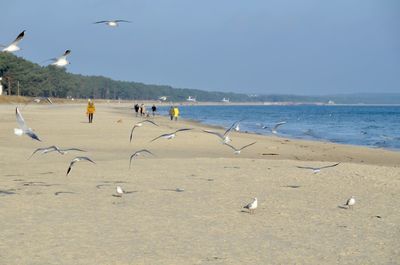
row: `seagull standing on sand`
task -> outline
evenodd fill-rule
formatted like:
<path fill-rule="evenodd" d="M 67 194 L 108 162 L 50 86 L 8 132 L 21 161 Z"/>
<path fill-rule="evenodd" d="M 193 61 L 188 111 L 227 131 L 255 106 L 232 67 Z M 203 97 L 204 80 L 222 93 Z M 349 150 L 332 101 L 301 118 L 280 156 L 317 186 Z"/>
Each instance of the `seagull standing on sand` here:
<path fill-rule="evenodd" d="M 330 165 L 319 167 L 309 167 L 297 166 L 297 168 L 306 169 L 310 169 L 312 170 L 314 174 L 318 173 L 323 169 L 327 168 L 334 167 L 340 164 L 341 163 L 335 163 L 337 164 Z"/>
<path fill-rule="evenodd" d="M 355 206 L 356 201 L 354 196 L 351 196 L 347 201 L 345 204 L 348 208 L 353 209 L 354 204 Z"/>
<path fill-rule="evenodd" d="M 69 49 L 65 51 L 63 55 L 57 58 L 52 58 L 45 61 L 50 61 L 48 60 L 55 61 L 50 65 L 53 65 L 57 67 L 64 67 L 71 63 L 67 60 L 67 56 L 71 53 L 71 49 L 70 51 Z"/>
<path fill-rule="evenodd" d="M 255 210 L 258 206 L 258 203 L 257 198 L 254 198 L 252 202 L 243 207 L 243 208 L 248 209 L 250 214 L 253 214 Z"/>
<path fill-rule="evenodd" d="M 225 134 L 220 134 L 220 133 L 208 130 L 204 130 L 202 131 L 211 134 L 213 134 L 217 136 L 221 139 L 223 144 L 225 144 L 231 141 L 229 135 L 232 130 L 237 128 L 237 132 L 240 128 L 239 127 L 239 122 L 242 121 L 242 120 L 235 122 L 223 133 Z"/>
<path fill-rule="evenodd" d="M 118 197 L 122 197 L 122 195 L 126 192 L 121 188 L 123 187 L 117 186 L 116 188 L 116 192 Z"/>
<path fill-rule="evenodd" d="M 193 130 L 191 129 L 193 128 L 182 128 L 184 129 L 179 129 L 174 132 L 165 134 L 163 134 L 157 137 L 150 141 L 151 142 L 152 142 L 160 138 L 164 138 L 170 140 L 168 139 L 172 139 L 176 137 L 176 133 L 183 131 Z"/>
<path fill-rule="evenodd" d="M 89 158 L 87 157 L 77 157 L 73 159 L 71 160 L 73 161 L 71 161 L 68 169 L 66 174 L 68 177 L 68 173 L 69 174 L 71 170 L 73 165 L 77 162 L 82 161 L 87 161 L 92 163 L 94 164 L 96 163 Z"/>
<path fill-rule="evenodd" d="M 35 140 L 40 141 L 41 141 L 38 136 L 34 133 L 32 129 L 27 126 L 17 106 L 16 108 L 16 120 L 19 127 L 20 128 L 14 128 L 14 134 L 16 134 L 18 136 L 25 134 Z"/>
<path fill-rule="evenodd" d="M 228 146 L 234 150 L 234 154 L 239 155 L 243 149 L 244 149 L 250 146 L 255 144 L 257 142 L 253 142 L 238 149 L 231 145 L 227 143 L 223 144 Z"/>
<path fill-rule="evenodd" d="M 147 122 L 148 123 L 150 123 L 158 127 L 158 125 L 154 122 L 150 120 L 144 120 L 142 121 L 138 123 L 137 123 L 132 127 L 130 137 L 130 142 L 132 141 L 133 133 L 133 132 L 135 128 L 143 126 L 143 124 Z"/>
<path fill-rule="evenodd" d="M 146 149 L 142 149 L 142 150 L 137 151 L 133 153 L 130 157 L 130 163 L 129 168 L 131 168 L 131 164 L 133 159 L 134 159 L 143 153 L 145 153 L 149 154 L 153 156 L 156 156 L 153 153 Z"/>
<path fill-rule="evenodd" d="M 102 20 L 104 21 L 98 21 L 93 23 L 96 24 L 101 24 L 103 23 L 110 27 L 118 27 L 120 22 L 131 23 L 132 23 L 131 21 L 123 20 Z"/>
<path fill-rule="evenodd" d="M 18 46 L 19 42 L 23 39 L 25 32 L 25 30 L 23 30 L 12 43 L 7 46 L 3 45 L 0 45 L 0 46 L 5 47 L 1 50 L 4 52 L 11 52 L 19 51 L 20 49 Z"/>

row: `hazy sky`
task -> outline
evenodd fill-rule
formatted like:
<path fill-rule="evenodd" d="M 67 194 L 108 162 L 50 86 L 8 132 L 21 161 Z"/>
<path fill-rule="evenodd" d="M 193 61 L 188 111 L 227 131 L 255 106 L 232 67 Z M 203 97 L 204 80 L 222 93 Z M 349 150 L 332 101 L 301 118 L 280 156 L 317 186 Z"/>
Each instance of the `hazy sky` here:
<path fill-rule="evenodd" d="M 22 50 L 15 54 L 38 63 L 46 59 L 59 56 L 67 49 L 72 49 L 68 71 L 88 75 L 103 75 L 115 79 L 198 89 L 263 94 L 275 93 L 286 94 L 325 94 L 363 92 L 400 92 L 400 0 L 230 0 L 97 0 L 64 1 L 52 0 L 13 0 L 2 4 L 0 20 L 0 43 L 5 44 L 12 41 L 22 30 L 27 29 L 25 38 L 21 43 Z M 110 28 L 104 25 L 93 25 L 96 20 L 115 19 L 132 20 L 132 24 L 123 24 L 118 28 Z"/>

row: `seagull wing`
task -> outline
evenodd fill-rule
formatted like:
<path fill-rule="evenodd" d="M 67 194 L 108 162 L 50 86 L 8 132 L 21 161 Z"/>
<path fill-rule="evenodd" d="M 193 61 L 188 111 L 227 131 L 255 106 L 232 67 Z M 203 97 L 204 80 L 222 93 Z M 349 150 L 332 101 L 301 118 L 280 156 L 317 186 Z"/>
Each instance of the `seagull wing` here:
<path fill-rule="evenodd" d="M 254 143 L 251 143 L 240 148 L 239 150 L 242 150 L 250 146 L 255 144 L 257 142 L 252 142 Z"/>
<path fill-rule="evenodd" d="M 86 151 L 81 149 L 75 148 L 68 148 L 64 149 L 59 149 L 59 151 L 64 152 L 71 151 L 75 151 L 86 152 Z"/>
<path fill-rule="evenodd" d="M 225 143 L 223 144 L 229 147 L 235 151 L 240 151 L 237 149 L 233 146 L 227 143 Z"/>
<path fill-rule="evenodd" d="M 27 135 L 33 139 L 39 141 L 41 141 L 37 134 L 34 132 L 29 128 L 25 133 Z"/>
<path fill-rule="evenodd" d="M 183 131 L 194 130 L 191 128 L 182 128 L 184 129 L 179 129 L 174 132 L 175 133 Z"/>
<path fill-rule="evenodd" d="M 63 55 L 64 56 L 66 56 L 70 54 L 71 53 L 71 49 L 70 51 L 69 49 L 65 51 Z"/>
<path fill-rule="evenodd" d="M 153 153 L 146 149 L 142 149 L 142 150 L 137 151 L 131 155 L 130 160 L 130 165 L 129 167 L 131 168 L 132 159 L 136 156 L 138 155 L 136 154 L 143 153 L 147 153 L 152 155 L 155 156 Z"/>
<path fill-rule="evenodd" d="M 94 24 L 107 23 L 110 21 L 104 20 L 103 21 L 99 21 L 92 23 Z"/>
<path fill-rule="evenodd" d="M 147 122 L 152 124 L 158 127 L 158 125 L 154 122 L 150 120 L 144 120 L 139 123 L 142 123 Z"/>
<path fill-rule="evenodd" d="M 280 122 L 276 124 L 275 125 L 272 130 L 275 131 L 276 131 L 276 129 L 282 125 L 288 123 L 285 121 L 281 122 Z"/>
<path fill-rule="evenodd" d="M 322 167 L 320 167 L 320 169 L 331 168 L 329 167 L 334 167 L 340 164 L 341 163 L 336 163 L 336 164 L 324 166 Z"/>
<path fill-rule="evenodd" d="M 231 131 L 235 128 L 237 124 L 244 120 L 245 119 L 241 119 L 241 120 L 235 122 L 224 132 L 223 136 L 228 136 Z"/>
<path fill-rule="evenodd" d="M 171 135 L 171 133 L 166 133 L 168 134 L 163 134 L 157 137 L 150 141 L 151 142 L 152 142 L 160 138 L 165 137 Z"/>
<path fill-rule="evenodd" d="M 297 166 L 297 168 L 305 169 L 309 169 L 314 170 L 317 169 L 313 167 L 309 167 Z"/>
<path fill-rule="evenodd" d="M 130 143 L 132 141 L 133 133 L 134 129 L 139 126 L 134 125 L 131 130 L 130 137 Z"/>
<path fill-rule="evenodd" d="M 25 30 L 21 32 L 11 44 L 12 45 L 16 45 L 22 40 L 24 36 Z"/>
<path fill-rule="evenodd" d="M 28 128 L 25 122 L 23 117 L 22 116 L 22 115 L 19 110 L 17 106 L 16 108 L 16 119 L 17 123 L 21 130 L 22 129 L 24 132 L 29 129 Z"/>
<path fill-rule="evenodd" d="M 52 147 L 51 145 L 51 147 L 41 148 L 37 148 L 31 155 L 28 159 L 29 159 L 36 153 L 40 151 L 46 150 L 50 150 L 48 149 Z"/>
<path fill-rule="evenodd" d="M 221 134 L 220 133 L 207 130 L 204 130 L 202 131 L 210 134 L 213 134 L 217 136 L 222 139 L 224 139 L 224 136 Z"/>
<path fill-rule="evenodd" d="M 147 153 L 152 155 L 155 156 L 152 152 L 146 149 L 141 149 L 143 150 L 140 150 L 136 153 Z"/>
<path fill-rule="evenodd" d="M 115 20 L 115 22 L 120 22 L 133 23 L 131 21 L 123 20 Z"/>
<path fill-rule="evenodd" d="M 83 160 L 96 164 L 95 162 L 88 157 L 77 157 L 74 159 L 77 159 L 76 163 L 78 161 L 83 161 Z"/>

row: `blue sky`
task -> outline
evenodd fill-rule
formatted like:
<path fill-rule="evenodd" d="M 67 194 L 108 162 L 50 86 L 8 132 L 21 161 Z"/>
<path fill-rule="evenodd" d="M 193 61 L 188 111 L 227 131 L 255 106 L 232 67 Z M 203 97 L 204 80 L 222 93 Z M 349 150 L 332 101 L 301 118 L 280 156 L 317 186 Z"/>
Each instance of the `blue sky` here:
<path fill-rule="evenodd" d="M 5 44 L 11 41 L 23 30 L 27 30 L 25 39 L 21 43 L 22 50 L 15 54 L 38 63 L 61 54 L 67 49 L 71 49 L 69 72 L 87 75 L 102 75 L 119 80 L 135 81 L 153 84 L 163 84 L 184 88 L 264 94 L 276 93 L 283 94 L 328 94 L 362 92 L 400 92 L 400 0 L 336 0 L 332 1 L 314 0 L 204 0 L 200 1 L 186 0 L 132 0 L 98 1 L 14 0 L 2 5 L 1 17 L 0 43 Z M 132 20 L 132 24 L 123 24 L 118 28 L 109 28 L 103 25 L 93 25 L 96 20 L 115 19 Z"/>

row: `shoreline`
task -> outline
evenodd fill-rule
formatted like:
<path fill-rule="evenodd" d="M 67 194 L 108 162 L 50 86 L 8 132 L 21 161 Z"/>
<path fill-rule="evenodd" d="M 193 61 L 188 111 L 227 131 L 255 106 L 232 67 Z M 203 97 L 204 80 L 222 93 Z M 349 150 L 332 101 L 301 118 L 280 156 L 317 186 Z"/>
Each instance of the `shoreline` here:
<path fill-rule="evenodd" d="M 122 104 L 133 104 L 137 103 L 150 104 L 156 104 L 160 106 L 169 106 L 173 105 L 186 106 L 334 106 L 355 106 L 362 107 L 364 106 L 369 107 L 373 106 L 400 107 L 400 103 L 398 104 L 366 104 L 362 103 L 350 104 L 342 104 L 338 103 L 332 104 L 320 102 L 197 102 L 179 101 L 173 102 L 154 100 L 147 100 L 123 99 L 119 100 L 115 99 L 92 99 L 96 102 L 101 103 L 113 104 L 117 103 Z M 34 99 L 39 97 L 15 96 L 6 96 L 2 95 L 4 96 L 0 96 L 0 104 L 10 104 L 29 103 Z M 63 98 L 50 98 L 56 104 L 81 104 L 87 102 L 87 99 L 74 99 L 74 100 Z"/>

